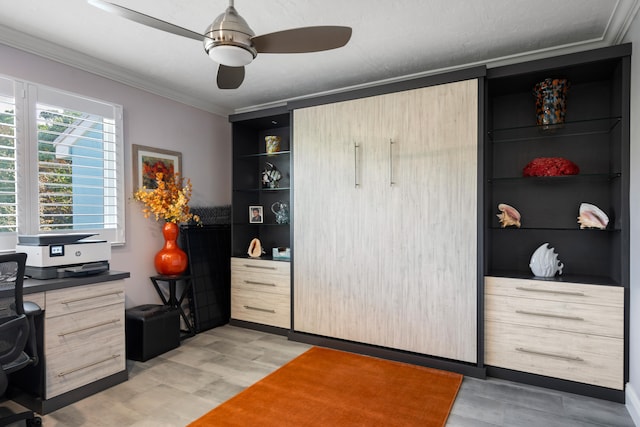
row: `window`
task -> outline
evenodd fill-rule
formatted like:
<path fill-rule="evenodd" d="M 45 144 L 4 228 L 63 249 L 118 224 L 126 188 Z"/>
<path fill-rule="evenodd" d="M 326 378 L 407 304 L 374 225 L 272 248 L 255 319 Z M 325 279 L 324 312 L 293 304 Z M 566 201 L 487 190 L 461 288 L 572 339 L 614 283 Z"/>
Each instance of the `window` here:
<path fill-rule="evenodd" d="M 97 233 L 94 237 L 107 240 L 113 243 L 124 243 L 124 206 L 122 110 L 119 106 L 30 83 L 25 83 L 0 77 L 0 250 L 14 249 L 18 234 L 69 233 Z"/>

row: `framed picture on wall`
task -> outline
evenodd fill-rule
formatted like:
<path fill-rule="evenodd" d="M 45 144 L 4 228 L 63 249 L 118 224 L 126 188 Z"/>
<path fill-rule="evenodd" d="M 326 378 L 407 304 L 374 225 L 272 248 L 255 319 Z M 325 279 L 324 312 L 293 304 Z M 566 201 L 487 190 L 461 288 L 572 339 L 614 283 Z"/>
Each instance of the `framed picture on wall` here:
<path fill-rule="evenodd" d="M 261 206 L 249 206 L 249 222 L 252 223 L 263 223 L 263 207 Z"/>
<path fill-rule="evenodd" d="M 156 173 L 161 172 L 166 176 L 178 173 L 182 176 L 181 157 L 182 153 L 163 149 L 132 144 L 132 149 L 133 171 L 134 177 L 134 189 L 140 188 L 144 186 L 148 189 L 154 189 L 157 187 L 156 180 Z"/>

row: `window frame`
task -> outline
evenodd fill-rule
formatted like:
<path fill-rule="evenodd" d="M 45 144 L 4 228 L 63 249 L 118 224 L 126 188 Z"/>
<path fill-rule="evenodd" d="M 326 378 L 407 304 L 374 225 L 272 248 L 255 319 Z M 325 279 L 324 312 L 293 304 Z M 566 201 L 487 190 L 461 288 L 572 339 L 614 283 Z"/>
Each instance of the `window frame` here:
<path fill-rule="evenodd" d="M 95 233 L 92 239 L 105 240 L 114 245 L 123 245 L 125 241 L 125 200 L 123 117 L 123 109 L 121 105 L 38 84 L 0 75 L 0 79 L 13 81 L 16 123 L 15 136 L 16 154 L 17 232 L 0 232 L 0 252 L 15 250 L 19 235 L 86 233 Z M 40 231 L 38 162 L 38 128 L 37 105 L 42 103 L 99 115 L 114 121 L 115 167 L 115 191 L 116 207 L 114 212 L 107 214 L 115 218 L 116 228 L 79 229 L 46 231 Z"/>

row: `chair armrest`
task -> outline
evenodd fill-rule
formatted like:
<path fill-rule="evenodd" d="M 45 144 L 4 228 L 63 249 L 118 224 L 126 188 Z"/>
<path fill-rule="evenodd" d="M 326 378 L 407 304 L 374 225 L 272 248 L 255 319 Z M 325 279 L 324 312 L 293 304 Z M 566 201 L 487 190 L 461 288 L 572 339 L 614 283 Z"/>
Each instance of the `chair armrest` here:
<path fill-rule="evenodd" d="M 30 301 L 24 301 L 23 303 L 24 311 L 27 316 L 36 316 L 42 313 L 42 309 L 35 303 Z"/>

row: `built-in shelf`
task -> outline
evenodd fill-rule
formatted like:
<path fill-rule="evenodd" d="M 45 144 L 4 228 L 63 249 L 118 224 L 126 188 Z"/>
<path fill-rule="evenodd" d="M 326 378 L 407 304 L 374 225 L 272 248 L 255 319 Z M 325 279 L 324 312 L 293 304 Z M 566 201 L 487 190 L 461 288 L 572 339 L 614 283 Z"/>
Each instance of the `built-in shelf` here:
<path fill-rule="evenodd" d="M 278 156 L 290 154 L 290 151 L 286 150 L 288 151 L 283 151 L 272 153 L 256 153 L 244 155 L 240 155 L 236 157 L 239 159 L 245 158 L 264 157 L 276 157 Z"/>
<path fill-rule="evenodd" d="M 488 183 L 494 183 L 514 181 L 528 181 L 538 183 L 556 184 L 560 181 L 581 180 L 602 180 L 606 181 L 622 177 L 620 173 L 614 173 L 586 174 L 551 176 L 519 176 L 495 177 L 488 179 Z"/>
<path fill-rule="evenodd" d="M 564 137 L 610 133 L 621 121 L 621 117 L 610 117 L 590 120 L 573 121 L 555 125 L 514 127 L 510 128 L 497 128 L 489 131 L 488 135 L 493 143 L 502 143 L 528 141 L 539 139 L 557 138 Z"/>

